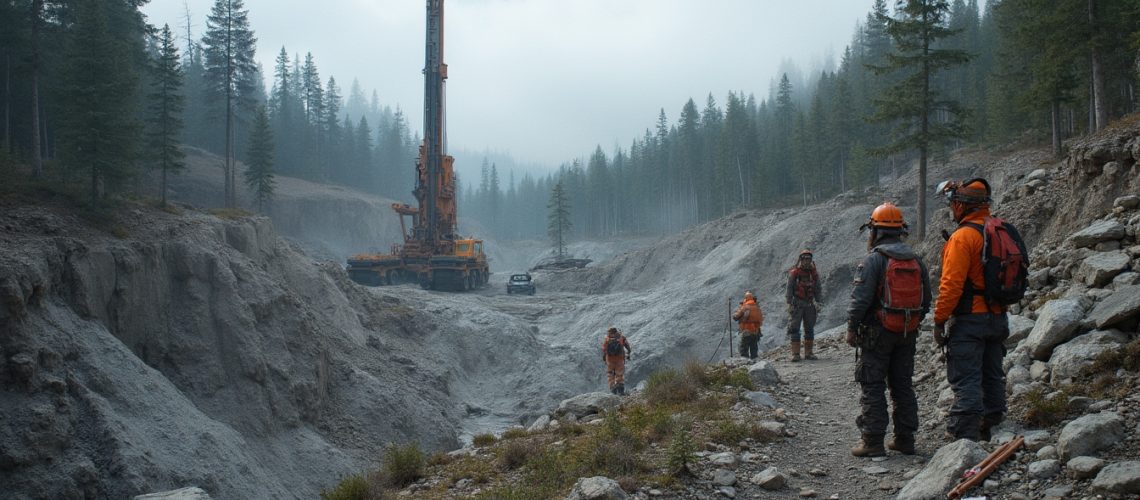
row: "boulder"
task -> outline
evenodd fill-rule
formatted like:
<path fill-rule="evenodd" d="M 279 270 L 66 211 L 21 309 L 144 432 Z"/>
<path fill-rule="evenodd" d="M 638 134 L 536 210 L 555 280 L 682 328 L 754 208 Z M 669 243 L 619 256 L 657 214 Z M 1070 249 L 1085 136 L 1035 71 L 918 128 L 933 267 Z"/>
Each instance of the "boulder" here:
<path fill-rule="evenodd" d="M 1103 468 L 1105 464 L 1104 460 L 1098 458 L 1086 456 L 1079 456 L 1071 459 L 1066 463 L 1065 467 L 1069 476 L 1077 480 L 1087 479 L 1095 476 Z"/>
<path fill-rule="evenodd" d="M 1026 448 L 1030 451 L 1035 452 L 1045 447 L 1051 441 L 1051 436 L 1049 432 L 1044 430 L 1032 430 L 1024 433 L 1023 435 Z"/>
<path fill-rule="evenodd" d="M 176 490 L 134 496 L 132 500 L 210 500 L 211 498 L 205 491 L 197 487 L 187 487 Z"/>
<path fill-rule="evenodd" d="M 1048 302 L 1038 310 L 1038 318 L 1026 341 L 1030 356 L 1037 360 L 1047 360 L 1051 354 L 1054 347 L 1070 339 L 1081 323 L 1084 318 L 1084 308 L 1079 300 L 1063 299 Z"/>
<path fill-rule="evenodd" d="M 1140 315 L 1140 285 L 1132 285 L 1117 289 L 1116 293 L 1097 304 L 1093 311 L 1089 314 L 1089 318 L 1097 328 L 1103 328 L 1127 321 Z"/>
<path fill-rule="evenodd" d="M 757 387 L 764 387 L 775 386 L 780 383 L 780 378 L 772 363 L 765 361 L 760 361 L 749 366 L 748 371 L 749 376 L 753 383 Z"/>
<path fill-rule="evenodd" d="M 922 471 L 905 485 L 898 495 L 899 500 L 941 499 L 945 498 L 946 493 L 955 486 L 964 471 L 985 459 L 988 454 L 978 443 L 971 440 L 963 439 L 944 446 L 936 452 Z"/>
<path fill-rule="evenodd" d="M 628 499 L 629 495 L 624 492 L 617 481 L 601 476 L 586 478 L 580 478 L 574 486 L 566 500 L 613 500 Z"/>
<path fill-rule="evenodd" d="M 1035 321 L 1020 315 L 1012 314 L 1008 316 L 1009 320 L 1009 328 L 1010 334 L 1004 344 L 1008 347 L 1014 347 L 1022 340 L 1028 337 L 1035 324 Z"/>
<path fill-rule="evenodd" d="M 549 415 L 542 415 L 537 419 L 526 429 L 530 432 L 540 431 L 545 429 L 550 423 L 551 419 Z"/>
<path fill-rule="evenodd" d="M 1130 265 L 1131 258 L 1122 251 L 1109 251 L 1090 256 L 1083 261 L 1078 268 L 1075 278 L 1090 287 L 1101 288 L 1111 282 L 1113 278 L 1127 270 Z"/>
<path fill-rule="evenodd" d="M 1029 369 L 1031 379 L 1035 381 L 1046 381 L 1049 377 L 1049 366 L 1047 363 L 1040 361 L 1034 361 Z"/>
<path fill-rule="evenodd" d="M 723 452 L 721 453 L 717 453 L 709 456 L 708 459 L 713 465 L 727 467 L 731 467 L 736 465 L 738 461 L 736 454 L 732 452 Z"/>
<path fill-rule="evenodd" d="M 1039 460 L 1044 460 L 1057 459 L 1058 456 L 1055 447 L 1051 445 L 1047 445 L 1037 450 L 1036 455 Z"/>
<path fill-rule="evenodd" d="M 1048 285 L 1051 275 L 1051 268 L 1046 267 L 1030 273 L 1027 278 L 1028 285 L 1030 289 L 1039 290 Z"/>
<path fill-rule="evenodd" d="M 1140 461 L 1125 461 L 1111 464 L 1103 468 L 1097 475 L 1092 484 L 1092 490 L 1101 492 L 1124 494 L 1135 494 L 1140 493 Z"/>
<path fill-rule="evenodd" d="M 1020 384 L 1027 384 L 1032 380 L 1029 370 L 1021 366 L 1014 366 L 1009 369 L 1006 376 L 1007 388 L 1010 389 Z"/>
<path fill-rule="evenodd" d="M 1113 206 L 1129 210 L 1140 207 L 1140 196 L 1132 195 L 1128 195 L 1119 197 L 1114 200 Z"/>
<path fill-rule="evenodd" d="M 1079 248 L 1092 246 L 1103 241 L 1118 240 L 1122 239 L 1126 233 L 1126 227 L 1122 224 L 1114 220 L 1101 220 L 1094 223 L 1088 227 L 1070 236 L 1068 240 L 1073 246 Z"/>
<path fill-rule="evenodd" d="M 1049 172 L 1044 169 L 1035 169 L 1027 175 L 1026 179 L 1027 181 L 1042 180 L 1048 180 L 1049 176 Z"/>
<path fill-rule="evenodd" d="M 1116 290 L 1132 285 L 1140 284 L 1140 273 L 1131 271 L 1125 272 L 1118 275 L 1114 278 L 1111 284 L 1112 288 Z"/>
<path fill-rule="evenodd" d="M 751 478 L 750 482 L 757 485 L 766 490 L 778 490 L 784 487 L 786 483 L 786 477 L 774 467 L 770 467 L 758 473 Z"/>
<path fill-rule="evenodd" d="M 760 391 L 749 391 L 743 396 L 754 405 L 771 408 L 775 408 L 779 407 L 779 403 L 768 393 Z"/>
<path fill-rule="evenodd" d="M 1103 412 L 1084 416 L 1072 421 L 1064 427 L 1058 440 L 1057 448 L 1061 459 L 1066 460 L 1079 456 L 1090 455 L 1114 445 L 1123 440 L 1126 435 L 1125 420 L 1114 412 Z"/>
<path fill-rule="evenodd" d="M 719 486 L 731 486 L 735 484 L 737 480 L 736 475 L 733 471 L 726 469 L 718 469 L 713 472 L 713 483 Z"/>
<path fill-rule="evenodd" d="M 1033 479 L 1048 480 L 1059 474 L 1061 468 L 1060 463 L 1056 460 L 1043 460 L 1029 463 L 1026 476 Z"/>
<path fill-rule="evenodd" d="M 778 436 L 784 436 L 786 431 L 786 424 L 775 421 L 763 421 L 758 424 L 759 428 L 768 433 Z"/>
<path fill-rule="evenodd" d="M 1103 331 L 1096 330 L 1077 337 L 1070 341 L 1055 348 L 1048 364 L 1050 369 L 1050 383 L 1055 385 L 1068 378 L 1074 377 L 1080 373 L 1081 369 L 1090 364 L 1103 352 L 1116 349 L 1122 343 L 1127 341 L 1127 336 L 1117 330 Z"/>
<path fill-rule="evenodd" d="M 577 419 L 587 415 L 595 414 L 601 412 L 602 410 L 615 408 L 620 405 L 622 400 L 620 396 L 604 392 L 593 392 L 579 395 L 561 402 L 556 412 L 557 415 L 570 415 Z"/>

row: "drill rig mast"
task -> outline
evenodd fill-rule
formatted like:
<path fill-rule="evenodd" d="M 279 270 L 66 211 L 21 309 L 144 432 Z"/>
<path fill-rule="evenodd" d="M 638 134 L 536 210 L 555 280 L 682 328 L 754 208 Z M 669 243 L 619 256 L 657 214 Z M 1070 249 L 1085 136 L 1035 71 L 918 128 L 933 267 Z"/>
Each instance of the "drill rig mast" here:
<path fill-rule="evenodd" d="M 348 260 L 347 272 L 354 281 L 367 285 L 392 284 L 403 281 L 415 281 L 426 289 L 454 288 L 465 291 L 486 284 L 489 279 L 489 267 L 484 254 L 482 239 L 462 239 L 456 234 L 457 218 L 456 190 L 453 166 L 454 158 L 446 154 L 446 119 L 445 82 L 447 78 L 447 65 L 443 62 L 444 48 L 444 0 L 427 0 L 427 19 L 425 64 L 424 133 L 416 165 L 416 183 L 413 191 L 418 207 L 397 203 L 391 205 L 399 218 L 404 242 L 393 246 L 391 254 L 358 254 Z M 412 220 L 411 232 L 405 226 L 405 216 Z"/>

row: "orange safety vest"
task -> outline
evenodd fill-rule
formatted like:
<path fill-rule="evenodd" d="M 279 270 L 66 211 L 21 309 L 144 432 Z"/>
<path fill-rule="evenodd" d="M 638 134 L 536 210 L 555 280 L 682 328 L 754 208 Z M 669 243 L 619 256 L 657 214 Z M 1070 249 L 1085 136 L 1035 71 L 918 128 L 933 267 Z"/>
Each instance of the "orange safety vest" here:
<path fill-rule="evenodd" d="M 744 302 L 733 315 L 734 319 L 738 319 L 740 323 L 740 330 L 751 333 L 758 332 L 763 324 L 763 315 L 755 299 L 749 299 Z"/>

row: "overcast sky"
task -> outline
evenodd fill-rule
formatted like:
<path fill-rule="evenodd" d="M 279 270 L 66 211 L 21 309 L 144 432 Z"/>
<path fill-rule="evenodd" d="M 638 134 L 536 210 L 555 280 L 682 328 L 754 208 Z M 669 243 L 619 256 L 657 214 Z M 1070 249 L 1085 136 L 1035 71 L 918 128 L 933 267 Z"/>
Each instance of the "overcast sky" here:
<path fill-rule="evenodd" d="M 445 62 L 450 66 L 447 90 L 449 147 L 508 152 L 521 161 L 555 165 L 575 157 L 585 157 L 599 144 L 609 153 L 616 144 L 628 149 L 630 141 L 654 125 L 661 107 L 673 125 L 685 100 L 692 97 L 701 108 L 710 91 L 722 106 L 729 90 L 749 92 L 763 99 L 783 60 L 793 60 L 803 71 L 819 68 L 824 61 L 839 59 L 857 24 L 869 11 L 873 0 L 448 0 L 445 9 Z M 324 82 L 332 74 L 346 93 L 355 77 L 369 96 L 376 88 L 382 103 L 402 107 L 417 131 L 422 123 L 425 4 L 423 0 L 245 0 L 251 24 L 258 39 L 257 58 L 271 76 L 274 57 L 283 45 L 290 54 L 312 52 Z M 184 4 L 193 15 L 195 38 L 200 38 L 213 0 L 153 0 L 143 10 L 155 25 L 167 24 L 184 34 Z"/>

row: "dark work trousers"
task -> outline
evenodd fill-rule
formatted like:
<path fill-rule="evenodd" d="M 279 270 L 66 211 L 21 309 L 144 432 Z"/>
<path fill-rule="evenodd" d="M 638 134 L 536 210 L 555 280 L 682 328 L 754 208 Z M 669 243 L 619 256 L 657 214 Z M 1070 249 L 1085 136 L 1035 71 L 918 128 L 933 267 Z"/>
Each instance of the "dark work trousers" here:
<path fill-rule="evenodd" d="M 816 323 L 817 315 L 817 310 L 812 302 L 794 298 L 792 304 L 792 309 L 787 331 L 787 335 L 789 342 L 800 342 L 800 324 L 803 324 L 804 335 L 803 336 L 804 340 L 814 340 L 814 327 Z"/>
<path fill-rule="evenodd" d="M 980 428 L 984 419 L 988 428 L 1000 423 L 1006 410 L 1005 376 L 1002 365 L 1005 349 L 1004 342 L 1009 335 L 1008 318 L 1006 314 L 968 314 L 953 317 L 948 323 L 947 378 L 953 389 L 955 400 L 950 410 L 946 429 L 958 439 L 978 440 Z"/>
<path fill-rule="evenodd" d="M 885 435 L 888 423 L 888 410 L 885 392 L 889 387 L 893 409 L 894 435 L 913 435 L 918 428 L 918 406 L 912 379 L 913 375 L 917 333 L 911 333 L 905 336 L 877 329 L 868 329 L 861 343 L 862 353 L 856 365 L 855 380 L 861 384 L 861 415 L 855 420 L 862 434 Z"/>
<path fill-rule="evenodd" d="M 740 332 L 740 339 L 739 352 L 741 357 L 756 359 L 758 355 L 758 342 L 761 336 L 759 332 L 750 334 L 746 332 Z"/>

